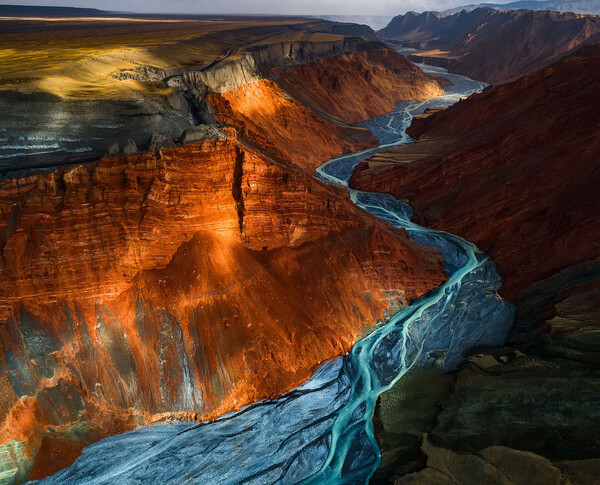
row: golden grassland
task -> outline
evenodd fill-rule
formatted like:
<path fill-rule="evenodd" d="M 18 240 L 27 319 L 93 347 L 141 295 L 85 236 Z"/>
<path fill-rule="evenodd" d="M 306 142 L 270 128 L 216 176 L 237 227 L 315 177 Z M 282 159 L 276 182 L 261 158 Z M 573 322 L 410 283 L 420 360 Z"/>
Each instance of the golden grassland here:
<path fill-rule="evenodd" d="M 314 21 L 303 19 L 254 19 L 234 20 L 134 18 L 105 18 L 47 19 L 0 18 L 0 90 L 16 89 L 23 92 L 45 91 L 67 98 L 117 98 L 130 97 L 136 92 L 159 94 L 170 92 L 158 83 L 137 81 L 130 79 L 120 80 L 114 75 L 127 71 L 132 73 L 141 66 L 164 68 L 202 66 L 221 56 L 231 47 L 246 46 L 300 39 L 317 41 L 332 40 L 341 36 L 311 32 L 309 27 Z"/>

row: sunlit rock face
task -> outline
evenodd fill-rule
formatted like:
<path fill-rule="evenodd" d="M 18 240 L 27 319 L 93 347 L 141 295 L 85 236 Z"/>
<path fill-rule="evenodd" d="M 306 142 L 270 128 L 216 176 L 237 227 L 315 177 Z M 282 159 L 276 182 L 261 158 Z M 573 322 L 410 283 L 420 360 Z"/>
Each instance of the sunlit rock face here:
<path fill-rule="evenodd" d="M 219 120 L 237 129 L 244 140 L 273 157 L 294 162 L 311 173 L 326 160 L 340 154 L 376 146 L 376 141 L 369 131 L 349 124 L 391 111 L 398 101 L 426 98 L 444 94 L 438 81 L 424 73 L 396 52 L 373 42 L 375 47 L 345 55 L 330 57 L 298 66 L 274 69 L 269 76 L 276 80 L 259 80 L 219 94 L 207 94 L 206 99 L 215 111 L 214 116 Z"/>
<path fill-rule="evenodd" d="M 598 215 L 595 209 L 600 184 L 597 155 L 600 151 L 598 100 L 600 89 L 597 73 L 600 68 L 600 46 L 594 45 L 586 47 L 548 68 L 514 82 L 471 97 L 443 111 L 415 121 L 407 132 L 418 139 L 417 143 L 383 152 L 357 167 L 350 185 L 363 190 L 388 192 L 408 197 L 415 206 L 417 219 L 426 225 L 452 231 L 474 242 L 494 259 L 505 282 L 500 292 L 511 299 L 517 297 L 531 284 L 566 268 L 597 257 L 599 253 Z"/>
<path fill-rule="evenodd" d="M 314 112 L 310 108 L 291 98 L 272 81 L 260 80 L 221 94 L 211 94 L 205 97 L 215 111 L 216 118 L 230 126 L 234 126 L 239 131 L 239 136 L 270 156 L 280 159 L 291 161 L 311 173 L 326 160 L 340 154 L 378 145 L 377 141 L 368 130 L 328 120 Z"/>
<path fill-rule="evenodd" d="M 347 351 L 361 333 L 416 297 L 436 287 L 446 278 L 439 253 L 409 241 L 404 232 L 380 223 L 353 206 L 337 189 L 325 186 L 292 164 L 273 162 L 243 147 L 228 130 L 229 139 L 199 142 L 154 153 L 107 158 L 91 165 L 71 167 L 3 181 L 0 201 L 1 265 L 0 384 L 2 391 L 0 443 L 21 477 L 38 478 L 69 464 L 83 446 L 103 436 L 159 420 L 212 418 L 260 399 L 281 394 L 305 381 L 318 363 Z"/>
<path fill-rule="evenodd" d="M 445 15 L 438 12 L 426 12 L 419 14 L 412 12 L 395 17 L 386 27 L 378 32 L 383 38 L 400 42 L 405 46 L 417 49 L 409 58 L 414 61 L 440 66 L 472 78 L 495 84 L 513 81 L 527 74 L 531 74 L 579 48 L 600 33 L 600 20 L 599 16 L 545 11 L 517 10 L 497 10 L 490 8 L 478 8 L 469 12 L 462 11 L 452 15 Z"/>

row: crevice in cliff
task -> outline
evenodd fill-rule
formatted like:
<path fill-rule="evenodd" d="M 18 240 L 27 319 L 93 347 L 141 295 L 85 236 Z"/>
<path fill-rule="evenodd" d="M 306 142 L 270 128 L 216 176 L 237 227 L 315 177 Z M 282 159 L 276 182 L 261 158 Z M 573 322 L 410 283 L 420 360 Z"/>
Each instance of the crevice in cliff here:
<path fill-rule="evenodd" d="M 6 227 L 4 231 L 0 235 L 0 269 L 4 269 L 5 265 L 4 250 L 7 242 L 15 226 L 20 210 L 19 206 L 16 204 L 12 206 L 10 218 Z"/>
<path fill-rule="evenodd" d="M 243 168 L 244 156 L 244 152 L 239 149 L 236 157 L 233 176 L 232 189 L 232 195 L 237 205 L 238 220 L 240 233 L 241 235 L 243 231 L 244 205 L 242 189 Z"/>

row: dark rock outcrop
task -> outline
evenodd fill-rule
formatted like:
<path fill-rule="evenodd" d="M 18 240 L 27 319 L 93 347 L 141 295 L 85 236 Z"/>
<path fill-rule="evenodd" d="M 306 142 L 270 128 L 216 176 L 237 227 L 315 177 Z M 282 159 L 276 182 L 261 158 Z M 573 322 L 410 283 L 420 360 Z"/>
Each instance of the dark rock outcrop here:
<path fill-rule="evenodd" d="M 600 398 L 600 354 L 598 350 L 598 292 L 600 280 L 597 276 L 580 286 L 574 285 L 558 299 L 562 322 L 571 321 L 571 325 L 561 327 L 560 333 L 548 333 L 557 317 L 545 321 L 535 333 L 516 331 L 505 348 L 489 350 L 472 356 L 464 367 L 453 375 L 441 375 L 433 371 L 416 374 L 401 382 L 380 400 L 375 420 L 383 453 L 383 463 L 376 476 L 376 482 L 401 484 L 458 483 L 500 483 L 504 484 L 553 483 L 594 484 L 600 477 L 600 416 L 596 404 Z M 522 308 L 516 323 L 519 329 L 526 320 Z M 543 281 L 542 286 L 552 288 L 552 281 Z M 581 326 L 581 316 L 588 320 L 588 325 Z M 597 272 L 600 267 L 596 261 L 593 266 Z"/>

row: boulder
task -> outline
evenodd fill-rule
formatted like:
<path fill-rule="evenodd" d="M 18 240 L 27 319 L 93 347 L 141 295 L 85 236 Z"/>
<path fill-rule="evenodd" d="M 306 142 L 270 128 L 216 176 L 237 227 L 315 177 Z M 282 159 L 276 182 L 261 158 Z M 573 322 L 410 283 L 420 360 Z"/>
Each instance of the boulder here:
<path fill-rule="evenodd" d="M 162 149 L 162 148 L 166 148 L 172 146 L 173 142 L 171 138 L 156 132 L 152 134 L 150 142 L 148 146 L 148 152 L 156 152 Z"/>
<path fill-rule="evenodd" d="M 220 130 L 215 127 L 208 125 L 200 125 L 196 127 L 184 131 L 182 138 L 182 143 L 185 144 L 212 139 L 221 140 L 225 139 L 227 137 Z"/>
<path fill-rule="evenodd" d="M 138 149 L 136 144 L 134 140 L 130 139 L 129 139 L 125 145 L 123 149 L 123 153 L 126 154 L 133 154 L 138 153 Z"/>
<path fill-rule="evenodd" d="M 110 156 L 115 156 L 119 155 L 120 151 L 119 143 L 115 142 L 110 145 L 110 146 L 107 153 Z"/>

